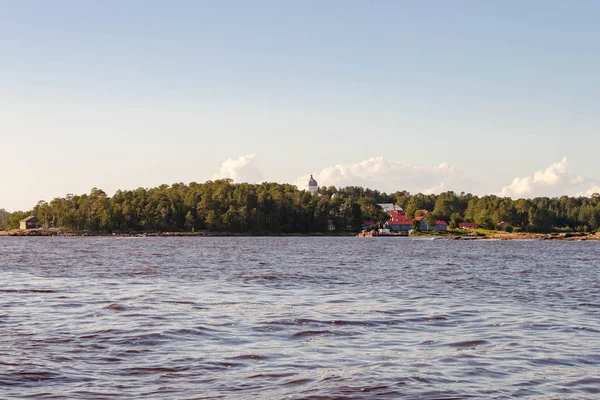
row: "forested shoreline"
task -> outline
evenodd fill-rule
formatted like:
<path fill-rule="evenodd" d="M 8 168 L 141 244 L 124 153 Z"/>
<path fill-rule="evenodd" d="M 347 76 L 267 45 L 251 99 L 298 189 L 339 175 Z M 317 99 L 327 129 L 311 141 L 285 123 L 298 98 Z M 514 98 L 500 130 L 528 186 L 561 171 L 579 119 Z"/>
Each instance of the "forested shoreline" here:
<path fill-rule="evenodd" d="M 235 183 L 228 179 L 199 183 L 163 185 L 155 188 L 118 191 L 111 197 L 96 187 L 89 194 L 64 196 L 48 202 L 40 201 L 32 210 L 9 213 L 0 208 L 0 229 L 17 229 L 21 219 L 31 215 L 36 216 L 43 227 L 80 231 L 109 233 L 146 232 L 190 232 L 205 231 L 253 234 L 308 233 L 344 232 L 358 232 L 366 219 L 382 224 L 388 217 L 377 203 L 395 203 L 406 211 L 407 218 L 412 218 L 427 210 L 436 218 L 448 222 L 451 228 L 462 222 L 475 222 L 482 228 L 534 232 L 571 231 L 590 232 L 600 228 L 600 196 L 518 199 L 488 195 L 480 197 L 471 194 L 448 192 L 437 194 L 411 194 L 405 191 L 388 194 L 360 187 L 322 187 L 313 195 L 292 185 L 266 182 L 259 184 Z"/>

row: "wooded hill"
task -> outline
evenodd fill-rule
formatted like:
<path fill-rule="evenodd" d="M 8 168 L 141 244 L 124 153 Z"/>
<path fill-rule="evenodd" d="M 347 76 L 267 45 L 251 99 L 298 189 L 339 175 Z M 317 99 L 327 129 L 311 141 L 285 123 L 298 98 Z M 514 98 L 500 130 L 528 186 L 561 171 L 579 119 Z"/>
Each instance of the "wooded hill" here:
<path fill-rule="evenodd" d="M 267 183 L 258 184 L 236 183 L 226 179 L 201 183 L 163 185 L 155 188 L 118 191 L 111 197 L 101 190 L 94 188 L 89 194 L 70 195 L 47 202 L 41 200 L 31 211 L 11 213 L 7 220 L 0 211 L 0 227 L 18 228 L 20 219 L 30 215 L 37 216 L 42 226 L 62 228 L 75 231 L 106 232 L 168 232 L 204 230 L 247 233 L 326 233 L 332 221 L 337 232 L 359 231 L 364 220 L 383 222 L 388 217 L 376 203 L 395 203 L 405 209 L 408 219 L 428 210 L 437 218 L 448 222 L 451 228 L 463 221 L 476 222 L 481 228 L 496 229 L 500 223 L 505 230 L 520 230 L 532 232 L 570 231 L 592 231 L 600 228 L 600 196 L 521 199 L 516 200 L 490 195 L 480 197 L 470 194 L 449 192 L 427 195 L 421 193 L 413 195 L 405 191 L 388 194 L 360 187 L 321 187 L 318 194 L 312 195 L 289 184 Z"/>
<path fill-rule="evenodd" d="M 6 229 L 9 225 L 9 220 L 11 213 L 10 213 L 4 209 L 0 209 L 0 229 Z"/>

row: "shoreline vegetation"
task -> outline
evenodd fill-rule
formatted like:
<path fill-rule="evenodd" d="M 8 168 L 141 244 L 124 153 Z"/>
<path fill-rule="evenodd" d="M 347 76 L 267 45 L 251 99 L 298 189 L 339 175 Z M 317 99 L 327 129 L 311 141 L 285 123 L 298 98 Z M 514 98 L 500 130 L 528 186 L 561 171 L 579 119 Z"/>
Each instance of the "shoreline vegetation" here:
<path fill-rule="evenodd" d="M 423 232 L 407 235 L 396 234 L 380 235 L 371 235 L 362 233 L 337 233 L 281 234 L 264 233 L 256 234 L 228 232 L 205 231 L 193 232 L 140 232 L 122 233 L 116 232 L 110 233 L 81 231 L 83 232 L 68 231 L 61 229 L 52 228 L 48 229 L 17 229 L 0 231 L 0 237 L 352 237 L 356 236 L 363 237 L 422 237 L 434 239 L 455 240 L 550 240 L 573 241 L 600 241 L 600 232 L 592 233 L 581 233 L 577 232 L 569 233 L 509 233 L 502 231 L 479 230 L 471 232 L 467 232 L 460 230 L 444 232 Z"/>
<path fill-rule="evenodd" d="M 460 222 L 469 222 L 481 229 L 474 235 L 504 239 L 506 234 L 515 234 L 515 238 L 576 238 L 592 236 L 600 229 L 600 193 L 587 197 L 568 197 L 520 199 L 487 195 L 481 197 L 467 193 L 444 192 L 439 194 L 412 194 L 406 191 L 400 191 L 390 194 L 355 186 L 338 188 L 321 186 L 314 194 L 293 185 L 264 182 L 260 184 L 234 183 L 229 178 L 201 183 L 192 182 L 131 190 L 119 190 L 111 197 L 100 189 L 94 188 L 88 194 L 60 196 L 48 202 L 41 200 L 31 210 L 10 212 L 0 209 L 0 234 L 4 236 L 30 235 L 47 236 L 61 235 L 116 236 L 223 236 L 312 235 L 319 236 L 359 234 L 365 227 L 381 227 L 390 217 L 378 204 L 392 203 L 403 209 L 407 220 L 423 216 L 430 226 L 437 220 L 446 222 L 449 232 L 439 237 L 457 235 L 470 236 L 473 232 L 457 232 Z M 22 234 L 16 231 L 22 220 L 31 216 L 36 217 L 36 226 L 47 230 Z"/>
<path fill-rule="evenodd" d="M 266 232 L 264 233 L 250 233 L 230 232 L 208 231 L 184 232 L 112 232 L 72 231 L 56 228 L 41 228 L 37 229 L 15 229 L 0 231 L 0 237 L 28 237 L 119 237 L 274 237 L 278 236 L 287 237 L 353 237 L 357 235 L 351 232 L 345 233 L 308 233 L 304 234 L 294 233 L 283 233 L 275 234 Z"/>
<path fill-rule="evenodd" d="M 558 240 L 575 241 L 600 240 L 600 232 L 592 233 L 582 233 L 578 232 L 566 233 L 528 233 L 524 232 L 516 233 L 509 233 L 504 231 L 482 230 L 471 231 L 457 230 L 442 232 L 430 231 L 432 232 L 420 232 L 412 234 L 400 234 L 396 233 L 388 234 L 381 234 L 366 232 L 361 232 L 356 236 L 363 237 L 426 237 L 434 239 L 459 240 Z"/>

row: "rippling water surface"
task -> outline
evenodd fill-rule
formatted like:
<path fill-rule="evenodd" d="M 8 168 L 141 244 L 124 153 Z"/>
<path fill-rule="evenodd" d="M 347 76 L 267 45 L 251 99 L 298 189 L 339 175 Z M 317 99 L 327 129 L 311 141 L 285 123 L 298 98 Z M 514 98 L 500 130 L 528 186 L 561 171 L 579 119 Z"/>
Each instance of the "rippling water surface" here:
<path fill-rule="evenodd" d="M 456 399 L 530 398 L 583 399 L 600 398 L 600 243 L 573 242 L 420 240 L 405 238 L 0 238 L 0 398 L 101 399 L 306 398 L 310 399 L 357 398 Z"/>

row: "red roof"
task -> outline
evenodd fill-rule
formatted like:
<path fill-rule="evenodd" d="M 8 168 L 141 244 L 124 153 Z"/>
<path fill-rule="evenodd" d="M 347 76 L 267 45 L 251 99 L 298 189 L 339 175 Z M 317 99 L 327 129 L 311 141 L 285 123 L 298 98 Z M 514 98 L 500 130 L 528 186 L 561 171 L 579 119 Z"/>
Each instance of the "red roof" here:
<path fill-rule="evenodd" d="M 395 218 L 405 218 L 405 213 L 402 211 L 390 211 L 389 213 L 390 217 Z"/>
<path fill-rule="evenodd" d="M 441 220 L 436 220 L 435 223 L 437 225 L 447 225 L 447 223 L 445 221 Z"/>
<path fill-rule="evenodd" d="M 475 223 L 469 222 L 461 222 L 463 223 L 459 223 L 459 227 L 462 228 L 476 228 L 479 226 Z"/>
<path fill-rule="evenodd" d="M 415 220 L 419 221 L 425 217 L 423 216 L 419 216 L 415 217 Z"/>

